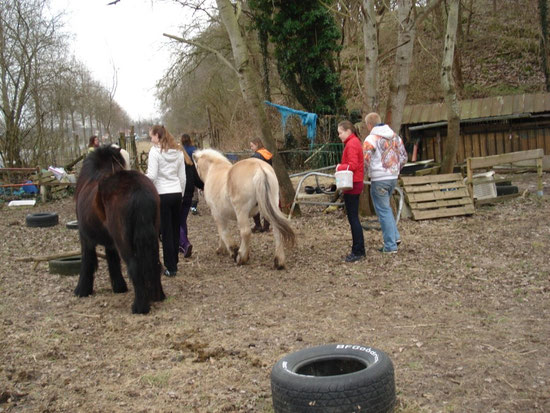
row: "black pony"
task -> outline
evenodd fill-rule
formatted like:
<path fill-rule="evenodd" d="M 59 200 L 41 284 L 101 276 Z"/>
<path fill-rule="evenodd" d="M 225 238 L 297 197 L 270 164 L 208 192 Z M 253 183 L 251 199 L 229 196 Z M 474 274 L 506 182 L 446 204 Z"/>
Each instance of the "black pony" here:
<path fill-rule="evenodd" d="M 82 262 L 78 284 L 75 290 L 75 296 L 84 297 L 92 294 L 94 277 L 98 262 L 95 248 L 99 244 L 105 246 L 107 261 L 112 288 L 115 293 L 127 292 L 128 288 L 121 272 L 120 256 L 126 261 L 129 277 L 133 283 L 135 296 L 131 312 L 145 314 L 150 311 L 150 301 L 162 301 L 165 297 L 161 283 L 158 237 L 159 231 L 159 195 L 149 178 L 139 172 L 126 170 L 126 162 L 119 147 L 107 145 L 98 148 L 88 155 L 84 161 L 76 186 L 75 196 L 82 255 Z"/>

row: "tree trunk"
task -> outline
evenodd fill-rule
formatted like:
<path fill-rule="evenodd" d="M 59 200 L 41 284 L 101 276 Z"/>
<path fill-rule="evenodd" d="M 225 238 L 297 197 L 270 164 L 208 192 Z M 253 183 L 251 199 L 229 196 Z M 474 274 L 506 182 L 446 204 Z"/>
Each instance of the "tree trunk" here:
<path fill-rule="evenodd" d="M 257 132 L 261 132 L 262 140 L 265 146 L 273 155 L 273 166 L 279 182 L 281 195 L 281 203 L 284 210 L 290 209 L 295 193 L 293 186 L 283 161 L 279 154 L 274 140 L 261 97 L 259 75 L 255 69 L 251 64 L 251 59 L 248 53 L 247 45 L 239 24 L 236 13 L 230 0 L 216 0 L 220 16 L 229 36 L 236 68 L 239 83 L 244 100 L 253 121 L 253 125 Z"/>
<path fill-rule="evenodd" d="M 406 101 L 410 75 L 410 69 L 413 59 L 413 52 L 415 39 L 416 29 L 413 18 L 413 9 L 412 0 L 399 0 L 397 13 L 398 19 L 398 34 L 394 73 L 393 74 L 390 89 L 391 96 L 386 115 L 385 122 L 389 124 L 396 133 L 399 133 L 401 125 L 403 111 Z"/>
<path fill-rule="evenodd" d="M 404 107 L 406 102 L 411 68 L 413 57 L 414 44 L 416 35 L 416 28 L 431 11 L 440 4 L 442 0 L 432 0 L 428 6 L 427 5 L 419 15 L 414 18 L 413 8 L 414 4 L 413 0 L 398 0 L 398 9 L 397 13 L 398 21 L 398 37 L 394 71 L 390 85 L 390 92 L 385 119 L 385 122 L 390 125 L 395 132 L 399 133 L 401 125 Z"/>
<path fill-rule="evenodd" d="M 379 104 L 378 93 L 378 57 L 379 55 L 376 16 L 373 1 L 363 0 L 362 4 L 363 22 L 363 38 L 365 50 L 365 84 L 366 94 L 365 113 L 377 112 Z"/>
<path fill-rule="evenodd" d="M 543 72 L 545 76 L 545 87 L 547 92 L 550 92 L 550 71 L 548 59 L 548 47 L 547 43 L 548 39 L 548 7 L 547 0 L 539 0 L 539 13 L 541 32 L 540 48 L 541 56 L 541 61 Z"/>
<path fill-rule="evenodd" d="M 453 64 L 458 22 L 460 0 L 451 0 L 450 2 L 446 33 L 441 75 L 442 79 L 442 87 L 445 95 L 445 99 L 447 110 L 448 128 L 446 140 L 445 151 L 441 166 L 441 173 L 450 173 L 453 171 L 460 133 L 460 121 L 459 106 L 453 76 Z"/>

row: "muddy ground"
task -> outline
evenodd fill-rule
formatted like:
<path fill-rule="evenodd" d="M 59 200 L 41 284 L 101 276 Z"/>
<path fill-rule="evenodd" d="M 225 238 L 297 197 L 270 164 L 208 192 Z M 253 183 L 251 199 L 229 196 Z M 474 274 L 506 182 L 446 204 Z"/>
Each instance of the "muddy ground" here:
<path fill-rule="evenodd" d="M 377 252 L 382 236 L 377 230 L 365 231 L 367 259 L 348 265 L 341 260 L 350 251 L 351 237 L 344 213 L 323 214 L 320 207 L 302 208 L 303 216 L 291 221 L 298 237 L 298 246 L 288 253 L 288 269 L 281 271 L 272 270 L 272 234 L 253 235 L 250 265 L 238 267 L 227 257 L 216 256 L 217 236 L 204 201 L 199 205 L 200 215 L 189 217 L 190 237 L 195 249 L 192 258 L 180 261 L 177 278 L 162 278 L 167 300 L 154 305 L 150 315 L 131 315 L 132 292 L 114 295 L 111 290 L 105 262 L 101 259 L 93 297 L 79 299 L 72 294 L 78 278 L 49 274 L 47 263 L 16 262 L 17 257 L 44 255 L 78 249 L 78 231 L 66 229 L 65 223 L 76 218 L 71 198 L 44 205 L 14 209 L 3 206 L 0 213 L 2 267 L 0 271 L 0 412 L 271 412 L 270 369 L 281 356 L 303 348 L 333 342 L 368 345 L 386 351 L 394 363 L 399 412 L 550 412 L 550 262 L 547 254 L 550 243 L 550 198 L 537 199 L 533 179 L 522 182 L 523 196 L 501 204 L 477 208 L 475 216 L 423 221 L 402 220 L 399 224 L 403 242 L 398 255 L 384 256 Z M 57 211 L 61 224 L 48 228 L 30 228 L 25 225 L 26 213 Z"/>

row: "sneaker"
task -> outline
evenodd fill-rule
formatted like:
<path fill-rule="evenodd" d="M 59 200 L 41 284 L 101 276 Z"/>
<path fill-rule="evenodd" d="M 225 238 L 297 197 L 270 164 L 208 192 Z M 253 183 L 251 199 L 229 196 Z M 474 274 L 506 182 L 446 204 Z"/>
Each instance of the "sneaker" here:
<path fill-rule="evenodd" d="M 193 215 L 197 215 L 198 213 L 198 211 L 196 207 L 191 207 L 191 211 Z"/>
<path fill-rule="evenodd" d="M 396 245 L 398 245 L 398 247 L 401 243 L 402 242 L 401 239 L 397 239 L 399 240 L 396 240 Z"/>
<path fill-rule="evenodd" d="M 193 246 L 190 244 L 189 244 L 185 252 L 184 253 L 184 258 L 188 258 L 191 257 L 192 253 Z"/>
<path fill-rule="evenodd" d="M 178 249 L 179 253 L 184 254 L 185 256 L 186 250 L 183 246 L 180 245 Z"/>
<path fill-rule="evenodd" d="M 352 253 L 347 256 L 346 256 L 344 261 L 347 262 L 353 262 L 358 261 L 364 258 L 365 257 L 364 253 L 363 255 L 357 255 L 353 253 Z"/>
<path fill-rule="evenodd" d="M 175 277 L 177 275 L 177 271 L 172 271 L 172 272 L 167 269 L 165 269 L 164 274 L 165 276 L 170 277 Z"/>
<path fill-rule="evenodd" d="M 388 250 L 384 247 L 380 248 L 379 247 L 378 251 L 385 254 L 395 254 L 397 253 L 397 249 L 395 250 Z"/>

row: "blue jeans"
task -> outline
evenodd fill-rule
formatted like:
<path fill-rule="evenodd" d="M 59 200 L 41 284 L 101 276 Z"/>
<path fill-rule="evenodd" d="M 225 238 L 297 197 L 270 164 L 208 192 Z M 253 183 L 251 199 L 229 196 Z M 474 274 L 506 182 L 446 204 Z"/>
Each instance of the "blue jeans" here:
<path fill-rule="evenodd" d="M 397 246 L 396 242 L 400 237 L 390 203 L 390 198 L 397 183 L 397 179 L 391 179 L 393 180 L 371 181 L 371 185 L 370 192 L 374 207 L 380 223 L 383 236 L 384 246 L 385 250 L 389 251 L 393 251 L 397 250 Z"/>
<path fill-rule="evenodd" d="M 349 222 L 352 234 L 352 254 L 359 256 L 364 256 L 365 252 L 363 232 L 363 228 L 361 226 L 359 218 L 359 194 L 344 194 L 343 197 L 346 209 L 348 221 Z"/>

